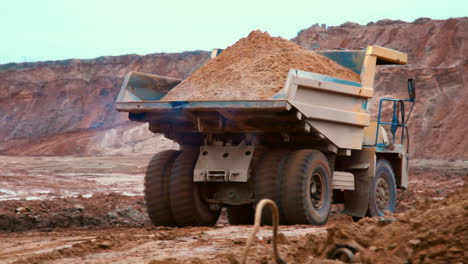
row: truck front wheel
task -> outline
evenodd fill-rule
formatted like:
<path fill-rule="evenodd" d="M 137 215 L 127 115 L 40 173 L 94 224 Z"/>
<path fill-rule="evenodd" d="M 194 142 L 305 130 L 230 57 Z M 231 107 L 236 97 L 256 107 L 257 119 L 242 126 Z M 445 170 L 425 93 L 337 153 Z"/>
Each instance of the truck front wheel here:
<path fill-rule="evenodd" d="M 369 189 L 369 201 L 368 216 L 382 216 L 386 210 L 394 213 L 396 205 L 396 189 L 395 176 L 392 168 L 389 162 L 384 159 L 379 159 L 376 164 L 375 175 L 370 184 Z"/>
<path fill-rule="evenodd" d="M 282 186 L 281 200 L 284 210 L 286 219 L 289 224 L 302 224 L 323 225 L 327 222 L 331 207 L 332 201 L 332 181 L 331 172 L 327 158 L 319 151 L 315 150 L 299 150 L 292 153 L 286 166 Z"/>

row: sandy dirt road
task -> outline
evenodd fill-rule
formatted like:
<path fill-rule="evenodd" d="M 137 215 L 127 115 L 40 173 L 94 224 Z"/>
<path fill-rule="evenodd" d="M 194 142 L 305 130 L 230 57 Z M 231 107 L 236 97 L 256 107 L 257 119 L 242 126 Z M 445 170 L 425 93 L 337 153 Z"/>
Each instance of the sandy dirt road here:
<path fill-rule="evenodd" d="M 89 195 L 95 193 L 108 193 L 112 192 L 130 196 L 136 195 L 141 196 L 143 189 L 143 178 L 147 164 L 151 157 L 150 155 L 140 155 L 136 156 L 109 156 L 87 157 L 32 157 L 10 156 L 0 156 L 0 200 L 14 200 L 23 199 L 30 200 L 56 198 L 80 195 Z M 415 160 L 411 162 L 410 189 L 419 192 L 439 188 L 443 193 L 445 189 L 450 190 L 460 185 L 460 179 L 468 170 L 468 162 L 458 161 L 451 162 L 440 160 Z M 442 178 L 437 180 L 437 176 Z"/>
<path fill-rule="evenodd" d="M 143 188 L 143 180 L 144 174 L 148 161 L 151 156 L 145 155 L 140 156 L 118 157 L 26 157 L 0 156 L 0 200 L 25 199 L 30 200 L 56 198 L 67 196 L 114 192 L 129 195 L 141 195 Z"/>
<path fill-rule="evenodd" d="M 0 232 L 0 263 L 236 263 L 239 259 L 252 226 L 229 226 L 224 215 L 215 227 L 163 228 L 151 226 L 145 213 L 144 202 L 141 196 L 144 171 L 150 156 L 136 157 L 2 157 L 0 159 L 0 217 L 0 226 L 7 227 Z M 403 215 L 427 201 L 437 203 L 443 201 L 452 193 L 462 189 L 467 178 L 468 166 L 466 162 L 453 162 L 420 160 L 411 162 L 411 176 L 409 189 L 399 194 L 398 209 Z M 305 263 L 325 263 L 329 260 L 316 260 L 312 253 L 314 248 L 326 243 L 330 228 L 337 225 L 344 225 L 365 230 L 367 224 L 354 224 L 350 217 L 340 213 L 339 207 L 334 207 L 328 224 L 324 227 L 302 226 L 280 226 L 283 240 L 279 251 L 292 263 L 303 257 Z M 271 263 L 271 229 L 263 226 L 251 252 L 250 263 Z M 313 248 L 304 255 L 300 249 L 306 247 Z M 369 225 L 374 225 L 378 220 L 369 220 Z"/>
<path fill-rule="evenodd" d="M 84 231 L 68 231 L 64 230 L 50 232 L 45 234 L 40 232 L 30 232 L 26 235 L 0 234 L 0 255 L 1 263 L 32 263 L 36 262 L 63 263 L 146 263 L 156 260 L 178 259 L 179 261 L 196 258 L 212 259 L 222 252 L 230 252 L 239 259 L 246 239 L 251 231 L 251 226 L 219 226 L 210 228 L 198 227 L 162 230 L 155 228 L 130 228 Z M 293 227 L 283 227 L 281 232 L 288 238 L 300 237 L 308 234 L 323 237 L 327 234 L 324 227 Z M 259 238 L 254 248 L 268 253 L 271 249 L 271 228 L 262 228 L 258 235 Z"/>

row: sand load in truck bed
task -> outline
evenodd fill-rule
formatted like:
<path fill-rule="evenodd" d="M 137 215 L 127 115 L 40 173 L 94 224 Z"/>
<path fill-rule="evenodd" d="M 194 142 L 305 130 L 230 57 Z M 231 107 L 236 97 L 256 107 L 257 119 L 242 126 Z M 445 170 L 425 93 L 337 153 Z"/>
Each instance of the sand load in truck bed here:
<path fill-rule="evenodd" d="M 250 33 L 248 37 L 241 39 L 233 45 L 229 47 L 217 57 L 206 64 L 164 96 L 160 101 L 195 101 L 218 100 L 260 100 L 271 99 L 273 95 L 283 88 L 289 69 L 295 69 L 322 74 L 337 78 L 358 82 L 360 81 L 358 74 L 324 57 L 280 37 L 272 37 L 267 33 L 258 30 Z"/>

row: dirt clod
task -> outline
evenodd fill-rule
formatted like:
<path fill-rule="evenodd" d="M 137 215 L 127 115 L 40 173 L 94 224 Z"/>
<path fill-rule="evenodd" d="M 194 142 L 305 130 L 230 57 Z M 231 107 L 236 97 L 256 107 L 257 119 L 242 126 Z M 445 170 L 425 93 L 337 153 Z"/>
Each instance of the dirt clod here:
<path fill-rule="evenodd" d="M 24 207 L 19 207 L 15 210 L 16 212 L 16 214 L 20 214 L 28 211 L 28 209 Z"/>
<path fill-rule="evenodd" d="M 73 209 L 80 212 L 85 210 L 85 207 L 81 206 L 83 205 L 77 204 L 73 206 Z"/>

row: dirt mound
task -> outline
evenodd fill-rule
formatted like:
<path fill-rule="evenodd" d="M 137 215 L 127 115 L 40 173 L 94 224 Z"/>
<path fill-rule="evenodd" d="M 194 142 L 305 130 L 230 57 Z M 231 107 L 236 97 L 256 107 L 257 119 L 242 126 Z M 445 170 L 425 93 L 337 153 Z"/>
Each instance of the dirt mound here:
<path fill-rule="evenodd" d="M 283 88 L 289 69 L 295 69 L 318 73 L 352 81 L 359 81 L 359 75 L 348 69 L 343 67 L 332 61 L 285 39 L 278 37 L 272 37 L 267 33 L 258 30 L 252 32 L 245 38 L 241 39 L 233 45 L 229 47 L 216 58 L 206 64 L 168 93 L 163 99 L 168 101 L 175 100 L 248 100 L 269 99 L 277 92 Z"/>
<path fill-rule="evenodd" d="M 0 152 L 14 152 L 19 148 L 28 155 L 39 155 L 43 153 L 60 155 L 64 153 L 83 154 L 89 154 L 95 151 L 93 146 L 102 145 L 99 140 L 87 140 L 94 134 L 101 134 L 105 129 L 128 131 L 128 117 L 126 113 L 120 113 L 116 111 L 114 105 L 124 77 L 129 71 L 135 71 L 177 78 L 185 78 L 202 65 L 209 59 L 209 52 L 186 52 L 174 54 L 169 53 L 151 54 L 145 56 L 129 55 L 110 57 L 104 57 L 88 60 L 74 60 L 0 65 L 0 112 L 4 113 L 0 117 Z M 53 136 L 60 136 L 65 139 L 57 142 L 62 145 L 55 148 L 51 147 L 57 138 Z M 63 142 L 70 138 L 66 133 L 76 133 L 71 139 L 69 149 Z M 37 144 L 46 141 L 51 141 L 50 146 L 37 148 Z M 30 146 L 31 143 L 33 149 L 29 152 L 20 146 Z M 108 150 L 99 149 L 102 153 Z M 128 142 L 127 146 L 131 146 L 132 142 Z M 84 135 L 77 139 L 78 134 Z M 148 138 L 145 133 L 142 138 Z M 90 149 L 85 145 L 91 145 Z"/>
<path fill-rule="evenodd" d="M 109 128 L 101 129 L 92 129 L 69 132 L 39 138 L 33 143 L 25 145 L 19 145 L 6 150 L 1 154 L 9 155 L 33 156 L 39 154 L 46 156 L 62 156 L 70 155 L 79 156 L 102 155 L 130 155 L 153 154 L 166 149 L 178 149 L 177 143 L 167 139 L 161 134 L 156 135 L 148 130 L 148 124 L 143 124 L 135 122 L 127 122 Z"/>
<path fill-rule="evenodd" d="M 312 254 L 316 258 L 328 258 L 336 248 L 346 247 L 355 251 L 355 260 L 360 263 L 464 263 L 464 249 L 468 244 L 468 232 L 466 228 L 468 216 L 468 189 L 466 185 L 463 190 L 453 193 L 446 200 L 435 202 L 429 198 L 417 208 L 401 214 L 387 215 L 382 217 L 366 218 L 353 225 L 339 223 L 327 229 L 329 234 L 326 240 L 320 240 L 313 236 L 308 236 L 305 242 L 299 243 L 296 250 L 289 255 L 303 257 Z"/>
<path fill-rule="evenodd" d="M 138 227 L 150 225 L 146 212 L 142 197 L 131 197 L 113 193 L 109 194 L 96 194 L 91 197 L 86 198 L 82 196 L 77 197 L 46 200 L 35 200 L 31 201 L 19 200 L 0 201 L 0 231 L 23 231 L 33 229 L 41 229 L 50 230 L 56 228 L 87 227 L 97 226 L 102 227 L 113 227 L 117 226 L 132 227 Z"/>
<path fill-rule="evenodd" d="M 409 133 L 412 140 L 410 153 L 412 158 L 425 159 L 433 159 L 468 160 L 468 141 L 464 137 L 468 132 L 468 115 L 465 114 L 468 108 L 468 66 L 466 60 L 468 37 L 468 17 L 443 20 L 432 20 L 425 18 L 418 19 L 411 23 L 384 21 L 385 26 L 373 23 L 367 26 L 345 27 L 322 27 L 317 25 L 302 31 L 292 41 L 306 48 L 315 49 L 358 49 L 371 45 L 378 45 L 408 53 L 410 63 L 406 66 L 379 66 L 375 77 L 374 94 L 372 101 L 369 105 L 375 120 L 379 99 L 383 97 L 407 98 L 406 83 L 408 78 L 415 78 L 417 90 L 416 102 L 409 125 Z M 388 114 L 390 104 L 385 107 Z"/>

